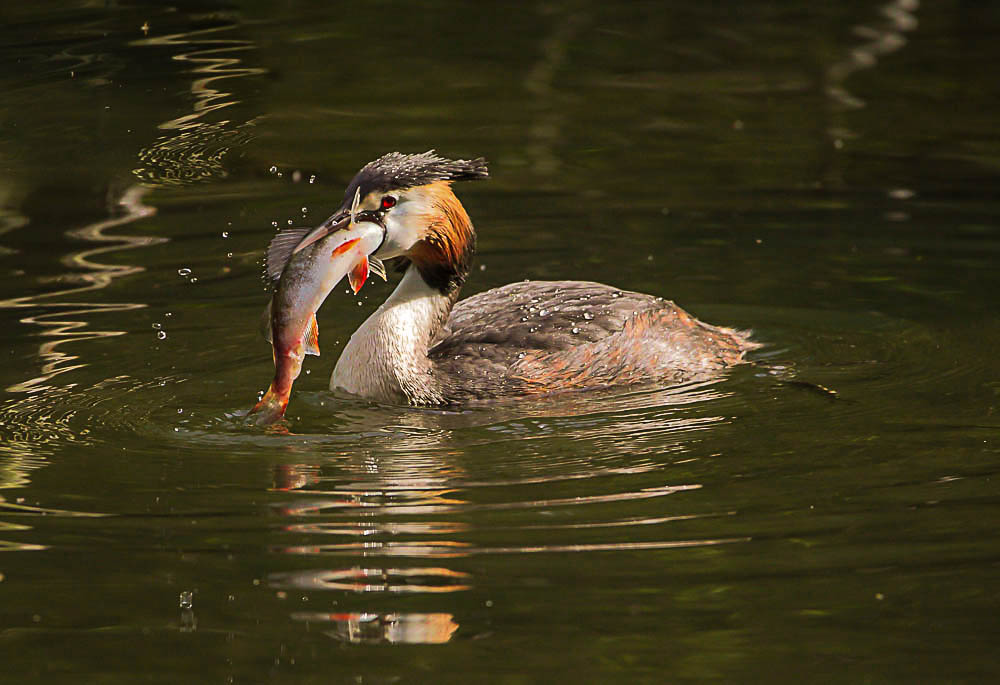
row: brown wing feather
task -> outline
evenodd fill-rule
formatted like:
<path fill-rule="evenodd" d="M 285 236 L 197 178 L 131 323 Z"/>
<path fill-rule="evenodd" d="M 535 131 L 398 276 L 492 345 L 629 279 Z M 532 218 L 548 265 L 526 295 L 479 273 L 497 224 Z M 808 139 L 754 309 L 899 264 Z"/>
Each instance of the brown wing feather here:
<path fill-rule="evenodd" d="M 453 380 L 449 393 L 458 399 L 495 396 L 499 394 L 536 394 L 621 384 L 661 381 L 673 383 L 684 382 L 740 362 L 745 351 L 755 347 L 745 333 L 702 323 L 669 301 L 592 282 L 558 281 L 516 283 L 479 294 L 457 304 L 449 320 L 446 335 L 429 353 L 441 378 Z"/>

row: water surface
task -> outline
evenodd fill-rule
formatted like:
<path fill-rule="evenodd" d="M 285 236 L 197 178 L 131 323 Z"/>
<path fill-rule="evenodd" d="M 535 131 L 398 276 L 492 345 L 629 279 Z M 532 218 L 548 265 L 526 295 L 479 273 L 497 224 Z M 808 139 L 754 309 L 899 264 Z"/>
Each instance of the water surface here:
<path fill-rule="evenodd" d="M 993 654 L 997 610 L 1000 365 L 997 361 L 1000 149 L 995 127 L 999 11 L 975 4 L 898 2 L 697 4 L 518 3 L 497 8 L 455 2 L 357 5 L 245 2 L 53 2 L 4 10 L 0 46 L 0 413 L 0 653 L 7 682 L 682 682 L 686 681 L 987 682 L 1000 676 Z M 468 294 L 524 278 L 589 279 L 668 297 L 709 322 L 751 328 L 764 345 L 749 364 L 710 384 L 522 402 L 461 412 L 382 407 L 333 397 L 325 386 L 343 342 L 393 287 L 370 281 L 358 298 L 337 290 L 320 313 L 322 357 L 309 359 L 293 396 L 286 434 L 247 427 L 241 418 L 271 377 L 270 352 L 255 331 L 265 301 L 259 262 L 275 228 L 319 222 L 339 205 L 344 185 L 361 164 L 387 151 L 433 149 L 449 156 L 486 156 L 493 179 L 457 188 L 480 233 Z"/>

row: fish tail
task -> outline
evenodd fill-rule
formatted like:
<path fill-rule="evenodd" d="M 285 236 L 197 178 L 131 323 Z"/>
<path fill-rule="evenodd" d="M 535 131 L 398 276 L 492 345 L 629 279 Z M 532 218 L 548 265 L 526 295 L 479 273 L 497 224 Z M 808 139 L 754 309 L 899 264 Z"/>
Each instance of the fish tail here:
<path fill-rule="evenodd" d="M 272 383 L 265 394 L 257 404 L 251 409 L 250 414 L 260 414 L 256 418 L 257 425 L 267 425 L 275 423 L 281 420 L 287 407 L 289 399 L 289 392 L 282 393 L 275 390 L 274 383 Z"/>

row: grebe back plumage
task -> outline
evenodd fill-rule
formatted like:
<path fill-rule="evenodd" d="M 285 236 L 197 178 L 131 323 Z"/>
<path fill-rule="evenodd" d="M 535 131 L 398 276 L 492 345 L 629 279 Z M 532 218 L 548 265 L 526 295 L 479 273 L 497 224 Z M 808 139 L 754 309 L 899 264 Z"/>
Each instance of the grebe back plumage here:
<path fill-rule="evenodd" d="M 750 340 L 750 333 L 703 323 L 665 299 L 586 281 L 524 281 L 496 288 L 459 301 L 457 296 L 468 275 L 475 246 L 475 232 L 466 211 L 450 187 L 453 181 L 487 178 L 485 160 L 447 160 L 431 152 L 413 155 L 390 153 L 364 166 L 348 186 L 342 208 L 321 226 L 300 237 L 289 255 L 290 241 L 276 238 L 269 253 L 269 270 L 283 275 L 282 262 L 294 261 L 297 253 L 334 236 L 342 244 L 363 228 L 375 224 L 384 232 L 381 244 L 370 253 L 371 260 L 398 259 L 404 275 L 394 292 L 355 332 L 343 350 L 331 377 L 330 389 L 381 402 L 417 405 L 458 405 L 505 398 L 639 384 L 673 385 L 707 378 L 744 361 L 744 354 L 760 345 Z M 283 354 L 275 347 L 276 368 Z"/>

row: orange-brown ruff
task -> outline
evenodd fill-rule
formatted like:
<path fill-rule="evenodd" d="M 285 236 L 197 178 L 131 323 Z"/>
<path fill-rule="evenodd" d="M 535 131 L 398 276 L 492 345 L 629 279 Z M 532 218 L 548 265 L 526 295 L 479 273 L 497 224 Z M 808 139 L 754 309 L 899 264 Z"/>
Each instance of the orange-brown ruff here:
<path fill-rule="evenodd" d="M 642 384 L 671 385 L 710 378 L 743 361 L 746 352 L 757 347 L 747 332 L 704 324 L 667 300 L 587 281 L 526 281 L 503 286 L 455 303 L 470 269 L 475 247 L 473 224 L 450 184 L 488 177 L 485 160 L 448 160 L 430 152 L 413 155 L 390 153 L 364 166 L 349 184 L 341 206 L 333 217 L 301 239 L 293 250 L 296 235 L 276 238 L 268 255 L 278 261 L 269 271 L 277 280 L 294 273 L 300 250 L 316 241 L 378 225 L 383 241 L 369 253 L 371 260 L 394 259 L 405 274 L 393 293 L 351 336 L 332 373 L 330 389 L 376 401 L 417 405 L 455 405 L 513 397 Z"/>
<path fill-rule="evenodd" d="M 422 188 L 420 192 L 426 195 L 425 203 L 429 210 L 421 214 L 417 219 L 426 228 L 423 237 L 406 253 L 406 257 L 426 276 L 425 280 L 432 281 L 436 272 L 459 278 L 463 283 L 471 266 L 471 262 L 475 249 L 475 235 L 472 223 L 465 209 L 452 190 L 448 182 L 439 181 Z"/>

